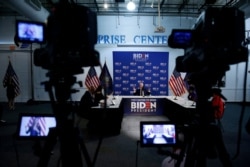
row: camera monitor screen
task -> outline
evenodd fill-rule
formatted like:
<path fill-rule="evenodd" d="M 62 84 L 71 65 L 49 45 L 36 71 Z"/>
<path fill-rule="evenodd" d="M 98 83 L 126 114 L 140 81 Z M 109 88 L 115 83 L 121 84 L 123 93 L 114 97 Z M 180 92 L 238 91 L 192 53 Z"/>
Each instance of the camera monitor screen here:
<path fill-rule="evenodd" d="M 56 127 L 56 120 L 53 114 L 35 114 L 21 113 L 20 115 L 19 113 L 19 117 L 17 129 L 17 138 L 22 139 L 42 139 L 47 137 L 49 133 L 50 128 Z"/>
<path fill-rule="evenodd" d="M 16 23 L 16 33 L 17 39 L 19 42 L 36 43 L 44 43 L 45 41 L 45 24 L 38 22 L 29 21 L 25 21 L 17 20 Z"/>
<path fill-rule="evenodd" d="M 191 30 L 179 29 L 181 30 L 174 29 L 171 34 L 168 42 L 169 42 L 170 47 L 177 48 L 186 48 L 192 46 L 193 42 L 193 31 Z"/>
<path fill-rule="evenodd" d="M 140 139 L 141 147 L 149 147 L 168 146 L 172 146 L 176 144 L 177 144 L 176 135 L 177 137 L 176 130 L 176 125 L 170 122 L 149 122 L 145 121 L 147 122 L 140 122 Z"/>

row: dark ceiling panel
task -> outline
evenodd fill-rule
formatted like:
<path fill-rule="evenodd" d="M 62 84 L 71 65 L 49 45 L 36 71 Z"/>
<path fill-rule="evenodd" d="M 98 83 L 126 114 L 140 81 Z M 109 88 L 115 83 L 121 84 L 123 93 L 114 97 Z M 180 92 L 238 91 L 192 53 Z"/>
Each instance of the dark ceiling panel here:
<path fill-rule="evenodd" d="M 115 2 L 125 2 L 125 0 L 115 0 Z"/>
<path fill-rule="evenodd" d="M 197 16 L 204 10 L 208 7 L 212 6 L 217 7 L 228 7 L 233 6 L 237 4 L 239 0 L 232 0 L 228 1 L 222 0 L 74 0 L 75 3 L 89 7 L 93 11 L 97 13 L 97 15 L 146 15 L 144 16 L 153 15 L 158 15 L 158 8 L 162 16 L 170 15 L 193 16 Z M 11 9 L 2 2 L 7 1 L 8 0 L 4 0 L 0 2 L 0 12 L 1 16 L 8 15 L 17 15 L 17 12 L 15 10 Z M 133 1 L 136 5 L 136 11 L 127 11 L 126 6 L 129 1 Z M 40 0 L 43 7 L 50 11 L 52 5 L 49 0 Z M 107 4 L 108 8 L 104 8 L 105 3 Z M 38 0 L 32 0 L 35 1 L 40 1 Z M 25 4 L 25 0 L 23 0 Z"/>

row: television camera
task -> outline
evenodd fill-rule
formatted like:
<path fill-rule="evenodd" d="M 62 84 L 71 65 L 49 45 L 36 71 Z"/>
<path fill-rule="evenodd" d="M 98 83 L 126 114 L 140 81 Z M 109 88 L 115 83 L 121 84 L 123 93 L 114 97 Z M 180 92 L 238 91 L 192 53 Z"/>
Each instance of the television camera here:
<path fill-rule="evenodd" d="M 80 141 L 80 134 L 74 124 L 74 111 L 78 111 L 78 106 L 71 102 L 70 101 L 71 94 L 78 91 L 71 88 L 76 82 L 76 78 L 74 75 L 83 73 L 83 67 L 100 65 L 99 58 L 99 53 L 94 48 L 97 41 L 97 20 L 96 13 L 92 12 L 89 8 L 66 0 L 61 0 L 58 2 L 53 4 L 50 14 L 47 19 L 47 23 L 43 25 L 36 22 L 21 22 L 22 26 L 18 27 L 20 24 L 20 20 L 17 24 L 17 32 L 26 32 L 26 28 L 29 28 L 28 35 L 24 35 L 25 33 L 17 34 L 16 40 L 32 43 L 41 43 L 41 48 L 34 50 L 34 64 L 39 67 L 48 70 L 47 77 L 49 77 L 49 81 L 44 82 L 45 88 L 49 95 L 56 121 L 56 127 L 50 130 L 45 145 L 41 152 L 38 167 L 42 167 L 47 166 L 53 146 L 54 146 L 58 137 L 60 143 L 61 159 L 62 165 L 66 167 L 69 166 L 82 167 L 82 163 L 80 151 L 82 150 L 88 166 L 94 166 L 94 162 L 91 161 L 82 139 Z M 33 34 L 37 34 L 39 29 L 39 34 L 45 35 L 42 37 L 31 36 Z M 96 154 L 98 149 L 97 147 Z"/>
<path fill-rule="evenodd" d="M 40 49 L 35 50 L 34 57 L 34 61 L 35 65 L 50 70 L 63 70 L 66 72 L 74 73 L 78 73 L 78 70 L 74 71 L 76 69 L 83 67 L 91 66 L 95 66 L 99 65 L 99 54 L 95 51 L 94 47 L 97 41 L 97 21 L 96 14 L 86 7 L 72 3 L 67 3 L 62 1 L 62 2 L 57 4 L 53 9 L 47 20 L 46 35 L 47 43 L 45 47 Z"/>
<path fill-rule="evenodd" d="M 198 101 L 201 100 L 205 101 L 211 97 L 213 86 L 220 86 L 219 84 L 226 71 L 228 71 L 230 65 L 239 63 L 248 60 L 248 48 L 244 45 L 245 37 L 245 22 L 244 13 L 238 9 L 233 7 L 229 8 L 214 8 L 210 7 L 204 12 L 200 16 L 192 29 L 173 29 L 168 41 L 169 47 L 174 48 L 184 49 L 184 55 L 176 58 L 176 70 L 179 72 L 187 72 L 189 77 L 188 80 L 190 83 L 194 84 L 199 98 Z"/>
<path fill-rule="evenodd" d="M 61 93 L 66 92 L 65 99 L 68 99 L 70 92 L 65 91 L 70 89 L 69 87 L 74 84 L 77 80 L 72 75 L 83 73 L 82 67 L 93 66 L 99 65 L 99 53 L 95 51 L 94 47 L 97 41 L 97 21 L 96 14 L 86 7 L 81 5 L 79 5 L 62 0 L 55 4 L 53 9 L 48 17 L 45 31 L 47 42 L 44 48 L 36 49 L 34 52 L 34 64 L 50 71 L 47 75 L 50 77 L 50 81 L 55 85 L 61 85 L 62 81 L 64 86 L 55 86 L 60 90 L 56 91 L 61 95 L 56 96 L 59 98 L 63 97 Z"/>
<path fill-rule="evenodd" d="M 169 47 L 173 48 L 177 48 L 184 49 L 185 52 L 183 56 L 179 56 L 176 60 L 176 70 L 180 72 L 197 73 L 205 70 L 208 71 L 216 71 L 216 73 L 213 73 L 215 80 L 219 79 L 222 72 L 229 70 L 229 64 L 235 64 L 240 62 L 247 61 L 248 57 L 248 50 L 246 46 L 244 46 L 245 36 L 245 20 L 243 12 L 235 8 L 212 8 L 210 7 L 204 12 L 200 15 L 197 21 L 192 29 L 173 29 L 171 34 L 168 40 Z"/>
<path fill-rule="evenodd" d="M 208 100 L 212 95 L 213 87 L 219 87 L 222 79 L 230 65 L 246 61 L 248 61 L 248 48 L 246 47 L 245 34 L 245 22 L 244 13 L 238 9 L 233 7 L 227 8 L 214 8 L 210 7 L 202 13 L 192 29 L 173 29 L 168 41 L 169 47 L 173 48 L 184 49 L 184 55 L 180 56 L 176 58 L 176 70 L 179 72 L 186 72 L 188 77 L 188 82 L 194 85 L 197 93 L 196 112 L 192 120 L 188 120 L 188 128 L 184 128 L 189 133 L 184 133 L 186 140 L 182 149 L 181 155 L 186 154 L 185 167 L 195 167 L 206 166 L 206 159 L 213 150 L 214 149 L 218 153 L 220 160 L 225 167 L 232 166 L 231 162 L 223 141 L 221 132 L 218 126 L 214 126 L 213 121 L 213 114 L 211 111 L 211 104 Z M 180 161 L 179 161 L 176 166 L 180 166 Z M 180 160 L 184 160 L 182 156 Z"/>

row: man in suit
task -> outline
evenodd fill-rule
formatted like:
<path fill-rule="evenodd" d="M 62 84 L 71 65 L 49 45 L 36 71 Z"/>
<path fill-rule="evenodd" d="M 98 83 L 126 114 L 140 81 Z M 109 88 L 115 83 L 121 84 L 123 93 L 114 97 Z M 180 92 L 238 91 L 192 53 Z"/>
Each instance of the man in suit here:
<path fill-rule="evenodd" d="M 99 104 L 95 104 L 95 89 L 92 85 L 91 87 L 89 87 L 81 98 L 80 103 L 78 114 L 81 117 L 88 119 L 90 119 L 90 117 L 91 107 L 96 106 Z"/>
<path fill-rule="evenodd" d="M 139 82 L 139 87 L 140 88 L 136 89 L 134 87 L 133 92 L 134 90 L 133 95 L 144 96 L 149 96 L 151 94 L 149 88 L 147 91 L 145 87 L 144 88 L 144 83 L 143 82 Z"/>

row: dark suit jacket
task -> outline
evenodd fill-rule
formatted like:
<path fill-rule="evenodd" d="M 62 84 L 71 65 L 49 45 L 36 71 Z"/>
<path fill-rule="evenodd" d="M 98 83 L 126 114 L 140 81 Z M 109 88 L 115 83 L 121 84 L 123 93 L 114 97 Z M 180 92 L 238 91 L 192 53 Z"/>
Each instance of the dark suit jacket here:
<path fill-rule="evenodd" d="M 95 101 L 91 95 L 92 94 L 88 91 L 86 91 L 82 97 L 80 101 L 79 112 L 78 110 L 78 115 L 84 118 L 85 118 L 89 119 L 90 113 L 89 115 L 91 107 L 95 105 Z"/>
<path fill-rule="evenodd" d="M 141 89 L 143 90 L 137 89 L 136 92 L 133 93 L 133 95 L 143 96 L 141 93 L 142 92 L 144 92 L 144 96 L 148 96 L 150 95 L 150 92 L 148 91 L 144 88 Z"/>
<path fill-rule="evenodd" d="M 91 119 L 91 107 L 96 106 L 100 105 L 99 104 L 99 101 L 102 99 L 104 99 L 104 97 L 102 93 L 96 93 L 94 99 L 92 96 L 90 92 L 88 91 L 86 91 L 82 97 L 80 101 L 79 112 L 78 110 L 78 115 L 84 118 Z"/>

